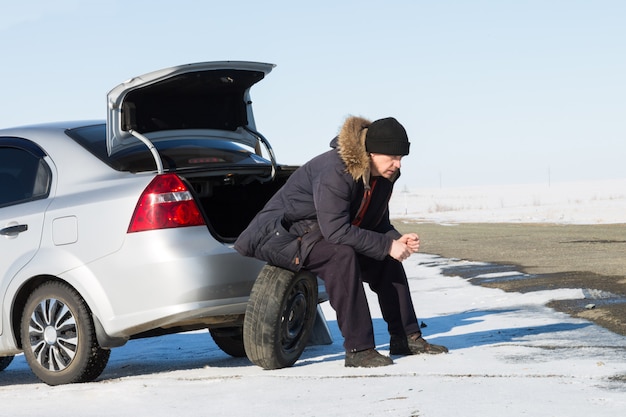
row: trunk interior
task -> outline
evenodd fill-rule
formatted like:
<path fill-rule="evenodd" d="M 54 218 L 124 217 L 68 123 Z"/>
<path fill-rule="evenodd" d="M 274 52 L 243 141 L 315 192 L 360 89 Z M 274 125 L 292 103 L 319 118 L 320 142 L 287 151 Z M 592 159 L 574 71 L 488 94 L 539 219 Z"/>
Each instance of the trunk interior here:
<path fill-rule="evenodd" d="M 247 226 L 254 216 L 263 208 L 266 203 L 286 181 L 296 167 L 283 167 L 278 170 L 273 180 L 261 182 L 256 174 L 242 174 L 230 173 L 226 175 L 214 176 L 206 175 L 202 176 L 194 175 L 185 177 L 194 190 L 208 221 L 208 226 L 213 236 L 218 240 L 225 243 L 232 243 Z"/>

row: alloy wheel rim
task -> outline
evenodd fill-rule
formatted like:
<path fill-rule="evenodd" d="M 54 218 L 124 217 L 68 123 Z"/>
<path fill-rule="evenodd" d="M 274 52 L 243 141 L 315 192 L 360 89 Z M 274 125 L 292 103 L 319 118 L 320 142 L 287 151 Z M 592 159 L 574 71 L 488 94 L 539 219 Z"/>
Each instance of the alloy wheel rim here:
<path fill-rule="evenodd" d="M 29 336 L 30 348 L 38 364 L 49 371 L 56 372 L 66 369 L 74 359 L 77 351 L 79 338 L 78 328 L 74 314 L 66 304 L 57 299 L 49 298 L 41 301 L 35 308 L 31 316 L 29 326 Z"/>

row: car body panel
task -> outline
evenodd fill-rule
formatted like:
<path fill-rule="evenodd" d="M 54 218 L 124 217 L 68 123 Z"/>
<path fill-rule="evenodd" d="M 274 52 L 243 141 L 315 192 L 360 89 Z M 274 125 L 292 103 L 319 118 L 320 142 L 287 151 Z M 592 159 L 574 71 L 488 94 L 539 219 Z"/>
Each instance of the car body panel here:
<path fill-rule="evenodd" d="M 215 242 L 202 225 L 191 228 L 162 230 L 129 234 L 121 249 L 87 263 L 81 263 L 79 258 L 70 250 L 65 251 L 54 247 L 41 248 L 35 258 L 15 276 L 8 289 L 8 294 L 15 294 L 32 276 L 53 275 L 72 285 L 83 296 L 109 337 L 131 338 L 135 334 L 161 327 L 177 326 L 184 322 L 211 323 L 210 317 L 228 315 L 243 315 L 253 282 L 263 265 L 261 261 L 242 257 L 229 247 Z"/>
<path fill-rule="evenodd" d="M 10 281 L 10 277 L 17 275 L 21 269 L 31 261 L 38 251 L 42 234 L 45 208 L 49 201 L 45 200 L 38 200 L 16 206 L 6 207 L 0 210 L 0 229 L 20 225 L 27 225 L 28 229 L 23 232 L 8 236 L 0 236 L 0 279 L 0 295 L 7 295 L 7 287 Z M 4 301 L 0 313 L 0 335 L 4 333 L 5 323 L 5 318 L 11 317 L 10 313 L 11 299 Z"/>
<path fill-rule="evenodd" d="M 43 229 L 45 211 L 51 200 L 24 195 L 24 184 L 19 183 L 27 181 L 22 174 L 26 174 L 26 177 L 33 177 L 35 168 L 34 161 L 39 161 L 38 165 L 45 165 L 48 173 L 54 168 L 46 154 L 40 147 L 31 141 L 9 135 L 1 135 L 0 140 L 0 147 L 9 153 L 4 153 L 1 159 L 0 175 L 6 179 L 7 175 L 12 177 L 11 181 L 0 184 L 0 193 L 6 193 L 10 187 L 13 199 L 20 201 L 20 204 L 11 204 L 4 198 L 0 199 L 5 203 L 0 206 L 0 259 L 0 295 L 5 294 L 11 277 L 15 275 L 34 258 L 39 248 Z M 0 336 L 6 329 L 5 320 L 10 317 L 9 310 L 11 305 L 3 302 L 0 312 Z M 24 164 L 24 160 L 33 162 Z M 36 179 L 30 178 L 31 183 Z M 50 194 L 47 189 L 45 195 Z M 22 197 L 17 196 L 21 193 Z"/>

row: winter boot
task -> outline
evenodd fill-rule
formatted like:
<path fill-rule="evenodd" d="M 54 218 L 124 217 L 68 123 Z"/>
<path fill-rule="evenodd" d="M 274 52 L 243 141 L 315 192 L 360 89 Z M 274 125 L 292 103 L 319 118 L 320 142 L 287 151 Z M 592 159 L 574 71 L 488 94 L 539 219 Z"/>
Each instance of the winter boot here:
<path fill-rule="evenodd" d="M 440 345 L 430 344 L 424 339 L 420 333 L 416 333 L 408 336 L 396 336 L 392 335 L 390 341 L 390 355 L 409 355 L 426 353 L 431 354 L 447 353 L 448 349 L 444 346 Z"/>
<path fill-rule="evenodd" d="M 393 364 L 392 359 L 387 356 L 381 354 L 374 349 L 370 348 L 362 351 L 352 352 L 346 352 L 345 363 L 345 367 L 376 367 L 385 366 Z"/>

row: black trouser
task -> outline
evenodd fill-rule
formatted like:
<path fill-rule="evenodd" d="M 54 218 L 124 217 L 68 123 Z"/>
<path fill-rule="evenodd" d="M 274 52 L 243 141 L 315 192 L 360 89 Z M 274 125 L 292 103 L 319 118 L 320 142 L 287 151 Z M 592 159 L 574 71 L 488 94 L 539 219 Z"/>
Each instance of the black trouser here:
<path fill-rule="evenodd" d="M 411 297 L 405 272 L 401 263 L 389 257 L 381 261 L 356 254 L 351 246 L 332 244 L 323 239 L 315 245 L 303 264 L 303 268 L 311 271 L 324 281 L 331 305 L 336 312 L 338 325 L 344 338 L 345 351 L 358 351 L 375 347 L 373 327 L 371 316 L 362 282 L 368 283 L 373 292 L 377 294 L 383 318 L 387 324 L 390 335 L 408 335 L 420 332 Z"/>

